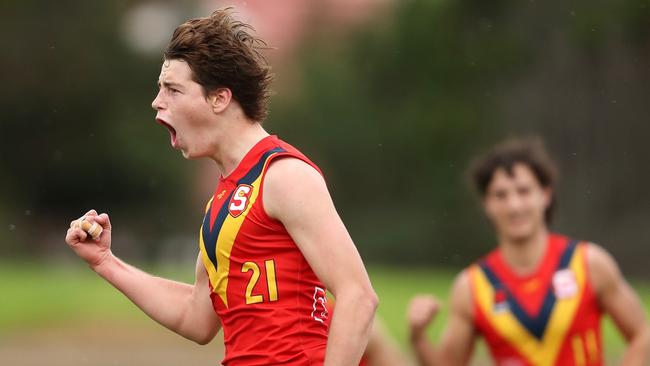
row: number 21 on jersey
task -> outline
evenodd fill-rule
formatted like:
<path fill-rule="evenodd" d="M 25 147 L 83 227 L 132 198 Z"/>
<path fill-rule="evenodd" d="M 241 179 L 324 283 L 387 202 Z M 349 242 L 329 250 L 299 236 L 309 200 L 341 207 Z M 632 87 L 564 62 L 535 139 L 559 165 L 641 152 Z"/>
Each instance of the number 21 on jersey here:
<path fill-rule="evenodd" d="M 260 278 L 260 268 L 256 262 L 248 261 L 243 264 L 240 272 L 244 273 L 253 271 L 246 289 L 246 304 L 256 304 L 264 301 L 264 296 L 261 294 L 253 294 L 253 291 Z M 269 302 L 273 302 L 278 300 L 278 294 L 276 277 L 275 272 L 275 261 L 271 259 L 264 262 L 266 272 L 266 279 L 268 291 L 268 295 L 267 297 Z"/>

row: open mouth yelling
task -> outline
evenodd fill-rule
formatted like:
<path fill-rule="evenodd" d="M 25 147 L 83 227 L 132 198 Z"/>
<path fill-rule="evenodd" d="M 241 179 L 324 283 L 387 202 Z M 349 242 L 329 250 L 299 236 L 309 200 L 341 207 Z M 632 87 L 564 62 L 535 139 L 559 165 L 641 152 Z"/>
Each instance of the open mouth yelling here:
<path fill-rule="evenodd" d="M 170 133 L 171 144 L 174 148 L 177 146 L 176 131 L 172 126 L 163 120 L 159 118 L 156 118 L 157 123 L 161 124 L 162 125 L 167 128 Z"/>

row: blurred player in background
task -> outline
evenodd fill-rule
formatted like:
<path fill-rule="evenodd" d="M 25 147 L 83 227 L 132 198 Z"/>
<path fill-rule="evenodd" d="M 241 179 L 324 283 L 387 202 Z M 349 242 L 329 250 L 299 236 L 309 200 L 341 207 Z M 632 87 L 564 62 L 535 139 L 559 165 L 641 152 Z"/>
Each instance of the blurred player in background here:
<path fill-rule="evenodd" d="M 374 319 L 367 346 L 358 366 L 406 366 L 412 364 L 389 333 L 385 326 L 381 317 L 377 314 Z M 331 299 L 327 303 L 327 308 L 330 313 L 335 313 L 335 301 Z"/>
<path fill-rule="evenodd" d="M 389 333 L 380 317 L 376 317 L 373 323 L 373 327 L 370 335 L 368 344 L 361 361 L 360 366 L 407 366 L 412 364 Z"/>
<path fill-rule="evenodd" d="M 601 316 L 609 314 L 628 343 L 621 365 L 650 365 L 650 329 L 640 300 L 621 274 L 612 256 L 597 245 L 548 232 L 554 204 L 555 168 L 539 140 L 510 140 L 499 145 L 477 160 L 471 170 L 471 175 L 481 197 L 484 210 L 496 232 L 498 244 L 496 249 L 460 273 L 453 284 L 450 297 L 449 319 L 439 345 L 435 348 L 426 337 L 426 330 L 439 309 L 438 299 L 430 295 L 419 295 L 410 302 L 408 313 L 412 345 L 421 365 L 465 365 L 469 363 L 476 338 L 481 335 L 485 340 L 496 365 L 519 366 L 565 365 L 576 366 L 599 365 L 604 364 L 601 331 Z"/>
<path fill-rule="evenodd" d="M 261 125 L 266 116 L 270 82 L 269 68 L 259 51 L 266 45 L 253 35 L 251 26 L 233 19 L 230 9 L 215 11 L 210 17 L 189 20 L 178 27 L 165 51 L 158 83 L 159 91 L 152 105 L 157 112 L 156 121 L 169 130 L 173 147 L 180 150 L 186 159 L 209 158 L 216 163 L 221 174 L 213 197 L 209 200 L 200 232 L 195 284 L 189 285 L 153 276 L 121 261 L 111 251 L 111 225 L 107 214 L 87 213 L 86 218 L 102 225 L 104 231 L 98 241 L 92 241 L 82 229 L 70 228 L 65 241 L 92 269 L 122 292 L 151 318 L 175 332 L 200 344 L 208 343 L 223 327 L 225 347 L 224 365 L 357 365 L 365 348 L 377 304 L 377 298 L 356 248 L 335 209 L 320 171 L 312 162 L 292 146 L 267 133 Z M 325 305 L 326 287 L 336 297 L 337 310 L 330 323 Z"/>

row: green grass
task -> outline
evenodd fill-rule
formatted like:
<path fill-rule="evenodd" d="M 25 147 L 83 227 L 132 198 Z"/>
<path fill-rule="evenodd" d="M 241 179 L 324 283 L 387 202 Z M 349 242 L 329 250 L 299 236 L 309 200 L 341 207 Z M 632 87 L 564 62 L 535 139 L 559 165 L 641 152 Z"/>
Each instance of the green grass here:
<path fill-rule="evenodd" d="M 133 318 L 135 311 L 126 299 L 87 268 L 78 266 L 67 267 L 26 263 L 5 263 L 0 264 L 0 292 L 2 296 L 0 303 L 0 332 L 65 323 L 69 325 L 77 322 L 82 323 L 93 317 L 100 316 L 105 319 Z"/>
<path fill-rule="evenodd" d="M 452 282 L 455 276 L 455 272 L 442 270 L 409 269 L 381 267 L 373 267 L 369 270 L 373 286 L 380 299 L 380 304 L 378 312 L 392 334 L 403 344 L 407 339 L 406 310 L 410 298 L 417 294 L 424 293 L 433 293 L 444 302 L 448 294 Z M 435 321 L 431 334 L 438 335 L 442 329 L 446 312 L 444 308 L 441 317 Z"/>
<path fill-rule="evenodd" d="M 24 330 L 36 329 L 43 326 L 49 326 L 82 324 L 90 319 L 98 319 L 136 324 L 149 321 L 139 310 L 117 291 L 83 265 L 55 265 L 49 264 L 0 262 L 0 335 L 19 329 Z M 444 303 L 448 294 L 450 285 L 455 275 L 453 270 L 412 269 L 372 266 L 369 270 L 375 289 L 380 297 L 379 313 L 390 332 L 402 346 L 406 345 L 407 333 L 405 318 L 406 307 L 410 298 L 417 293 L 435 293 Z M 606 320 L 604 328 L 606 351 L 619 354 L 624 344 L 610 321 Z M 191 264 L 186 268 L 168 268 L 150 270 L 154 273 L 188 282 L 193 280 L 193 269 Z M 650 303 L 650 285 L 635 283 L 634 285 L 648 310 Z M 431 332 L 432 339 L 436 339 L 445 323 L 447 310 L 444 306 Z"/>

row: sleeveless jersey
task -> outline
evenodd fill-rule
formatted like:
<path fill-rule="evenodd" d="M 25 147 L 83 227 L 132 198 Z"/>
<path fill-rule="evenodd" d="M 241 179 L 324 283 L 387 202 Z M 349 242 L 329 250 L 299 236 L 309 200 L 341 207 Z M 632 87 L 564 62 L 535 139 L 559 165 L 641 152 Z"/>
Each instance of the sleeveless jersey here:
<path fill-rule="evenodd" d="M 299 158 L 321 172 L 315 165 L 295 148 L 273 136 L 268 136 L 260 141 L 248 152 L 235 170 L 227 177 L 220 179 L 214 195 L 207 205 L 204 220 L 200 232 L 200 251 L 202 260 L 209 277 L 212 304 L 222 323 L 225 347 L 224 365 L 321 365 L 324 360 L 328 332 L 326 302 L 326 291 L 281 222 L 268 216 L 263 206 L 263 184 L 267 169 L 272 160 L 282 157 Z"/>
<path fill-rule="evenodd" d="M 482 260 L 468 269 L 472 291 L 475 327 L 486 341 L 496 365 L 513 366 L 597 366 L 603 365 L 600 327 L 601 311 L 589 279 L 586 254 L 589 245 L 555 234 L 550 234 L 545 256 L 535 272 L 527 276 L 519 276 L 510 270 L 497 248 Z"/>

